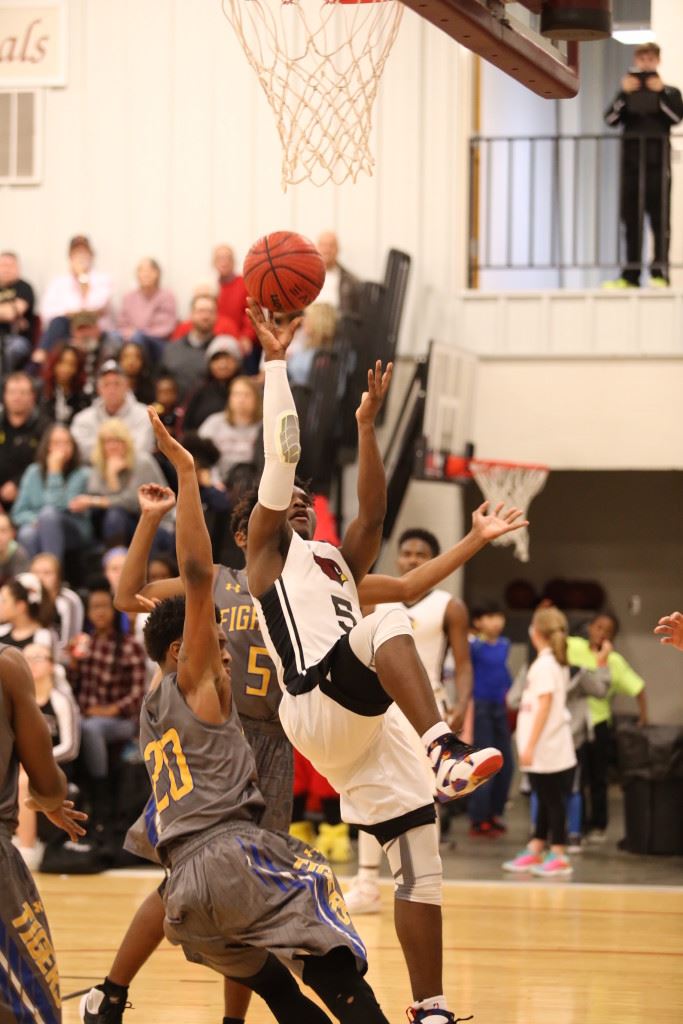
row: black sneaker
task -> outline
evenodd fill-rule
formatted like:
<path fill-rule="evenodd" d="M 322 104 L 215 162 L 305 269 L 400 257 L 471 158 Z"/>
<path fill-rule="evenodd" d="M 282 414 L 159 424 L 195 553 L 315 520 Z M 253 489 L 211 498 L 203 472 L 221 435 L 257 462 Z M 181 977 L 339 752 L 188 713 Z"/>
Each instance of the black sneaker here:
<path fill-rule="evenodd" d="M 130 1008 L 131 1004 L 123 999 L 115 1001 L 105 992 L 103 986 L 98 986 L 91 989 L 81 1000 L 79 1009 L 81 1021 L 85 1024 L 121 1024 L 125 1009 Z"/>

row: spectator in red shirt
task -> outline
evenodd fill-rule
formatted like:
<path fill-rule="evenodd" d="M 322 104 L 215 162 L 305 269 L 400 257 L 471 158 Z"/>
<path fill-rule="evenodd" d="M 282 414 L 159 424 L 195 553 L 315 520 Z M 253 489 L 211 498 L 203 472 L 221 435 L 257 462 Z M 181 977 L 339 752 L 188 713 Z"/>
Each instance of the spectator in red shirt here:
<path fill-rule="evenodd" d="M 137 733 L 139 713 L 144 693 L 146 674 L 145 652 L 139 643 L 122 632 L 119 613 L 114 608 L 112 590 L 105 578 L 89 585 L 86 609 L 91 634 L 81 634 L 72 641 L 68 678 L 74 690 L 82 714 L 82 731 L 81 750 L 85 768 L 94 785 L 93 795 L 101 810 L 106 797 L 102 790 L 106 785 L 109 769 L 109 749 L 112 744 L 131 740 Z"/>
<path fill-rule="evenodd" d="M 226 244 L 219 244 L 214 248 L 213 260 L 214 266 L 218 274 L 219 291 L 218 296 L 218 310 L 219 316 L 228 316 L 236 322 L 237 326 L 236 335 L 242 343 L 246 355 L 251 351 L 255 338 L 255 331 L 246 313 L 247 295 L 243 277 L 235 273 L 235 259 L 234 250 Z"/>

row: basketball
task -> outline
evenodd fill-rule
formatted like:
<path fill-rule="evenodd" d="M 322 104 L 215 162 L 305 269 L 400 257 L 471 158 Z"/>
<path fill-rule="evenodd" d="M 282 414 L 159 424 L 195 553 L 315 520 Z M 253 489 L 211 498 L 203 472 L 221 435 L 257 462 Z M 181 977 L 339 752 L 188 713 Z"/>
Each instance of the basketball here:
<path fill-rule="evenodd" d="M 275 313 L 300 311 L 313 303 L 320 292 L 325 279 L 325 265 L 317 248 L 310 240 L 295 232 L 277 231 L 262 237 L 252 245 L 245 259 L 243 273 L 247 293 L 262 306 Z"/>

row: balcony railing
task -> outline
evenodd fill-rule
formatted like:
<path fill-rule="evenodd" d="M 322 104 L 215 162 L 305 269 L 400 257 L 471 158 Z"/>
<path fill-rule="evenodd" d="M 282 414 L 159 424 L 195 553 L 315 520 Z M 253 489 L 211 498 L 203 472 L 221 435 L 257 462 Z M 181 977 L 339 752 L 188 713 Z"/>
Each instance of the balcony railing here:
<path fill-rule="evenodd" d="M 477 136 L 470 139 L 469 200 L 469 287 L 477 287 L 479 271 L 559 271 L 590 271 L 634 267 L 639 264 L 627 263 L 620 212 L 620 196 L 624 161 L 638 172 L 639 184 L 633 201 L 642 225 L 648 205 L 646 182 L 651 183 L 654 166 L 659 169 L 659 215 L 665 217 L 670 203 L 670 225 L 676 225 L 676 212 L 681 208 L 676 189 L 676 161 L 683 149 L 683 135 L 650 137 L 616 134 L 514 136 Z M 683 254 L 677 249 L 672 251 L 668 266 L 683 267 Z M 669 198 L 668 174 L 672 171 L 674 187 Z M 645 242 L 648 260 L 651 245 Z"/>

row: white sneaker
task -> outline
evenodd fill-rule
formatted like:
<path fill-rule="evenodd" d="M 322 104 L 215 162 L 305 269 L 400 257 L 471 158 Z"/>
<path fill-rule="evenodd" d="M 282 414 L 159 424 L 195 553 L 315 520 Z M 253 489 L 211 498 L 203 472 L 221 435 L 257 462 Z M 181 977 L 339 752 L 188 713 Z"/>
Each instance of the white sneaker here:
<path fill-rule="evenodd" d="M 436 799 L 443 803 L 464 797 L 497 773 L 503 765 L 503 757 L 498 749 L 491 747 L 479 749 L 464 743 L 451 733 L 446 733 L 431 742 L 427 751 L 436 779 Z"/>
<path fill-rule="evenodd" d="M 347 907 L 351 915 L 372 914 L 381 912 L 381 898 L 379 885 L 375 880 L 355 878 L 350 889 L 344 896 Z"/>
<path fill-rule="evenodd" d="M 580 835 L 569 835 L 568 839 L 567 852 L 571 854 L 581 854 L 582 850 L 582 841 Z"/>
<path fill-rule="evenodd" d="M 607 834 L 605 830 L 600 830 L 596 829 L 591 831 L 586 835 L 586 840 L 588 843 L 599 844 L 605 843 L 607 839 Z"/>
<path fill-rule="evenodd" d="M 28 868 L 32 872 L 38 872 L 42 863 L 45 847 L 43 842 L 36 840 L 34 847 L 23 847 L 17 842 L 14 844 Z"/>

